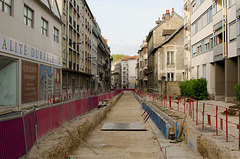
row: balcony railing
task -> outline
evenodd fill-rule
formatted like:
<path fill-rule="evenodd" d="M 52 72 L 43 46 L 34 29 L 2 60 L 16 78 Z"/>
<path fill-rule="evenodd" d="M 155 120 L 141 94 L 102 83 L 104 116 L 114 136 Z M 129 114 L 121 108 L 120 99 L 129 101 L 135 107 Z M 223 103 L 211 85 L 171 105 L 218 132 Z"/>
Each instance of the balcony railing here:
<path fill-rule="evenodd" d="M 222 43 L 220 44 L 219 44 L 213 47 L 213 57 L 214 55 L 213 59 L 214 57 L 214 61 L 218 61 L 223 59 L 223 43 Z"/>

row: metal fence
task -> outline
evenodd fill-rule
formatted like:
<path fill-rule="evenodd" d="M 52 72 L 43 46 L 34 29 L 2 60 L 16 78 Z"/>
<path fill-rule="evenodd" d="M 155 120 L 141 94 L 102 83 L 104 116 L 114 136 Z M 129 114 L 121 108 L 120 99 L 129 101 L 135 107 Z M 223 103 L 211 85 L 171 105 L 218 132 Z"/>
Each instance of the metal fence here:
<path fill-rule="evenodd" d="M 10 116 L 6 115 L 1 116 L 0 121 L 0 158 L 14 159 L 26 156 L 29 151 L 32 147 L 37 141 L 39 139 L 53 131 L 55 129 L 61 126 L 58 122 L 64 123 L 69 121 L 73 119 L 78 116 L 88 112 L 98 106 L 98 102 L 106 99 L 110 99 L 116 95 L 122 92 L 122 90 L 114 90 L 114 91 L 89 97 L 75 99 L 73 98 L 72 100 L 58 103 L 53 105 L 49 103 L 49 106 L 35 108 L 29 111 L 23 111 L 14 113 Z"/>
<path fill-rule="evenodd" d="M 210 128 L 212 128 L 215 133 L 216 136 L 220 136 L 221 132 L 221 136 L 225 135 L 225 141 L 228 142 L 234 142 L 238 141 L 237 149 L 240 149 L 240 110 L 212 104 L 207 102 L 199 101 L 186 97 L 177 96 L 173 96 L 159 93 L 148 93 L 144 91 L 138 91 L 137 94 L 142 98 L 147 101 L 150 101 L 157 105 L 159 105 L 172 110 L 180 112 L 189 116 L 191 120 L 195 122 L 196 126 L 201 126 L 201 130 L 206 130 Z M 235 117 L 231 116 L 231 118 L 229 118 L 229 112 L 235 112 Z M 228 138 L 231 137 L 231 140 Z"/>

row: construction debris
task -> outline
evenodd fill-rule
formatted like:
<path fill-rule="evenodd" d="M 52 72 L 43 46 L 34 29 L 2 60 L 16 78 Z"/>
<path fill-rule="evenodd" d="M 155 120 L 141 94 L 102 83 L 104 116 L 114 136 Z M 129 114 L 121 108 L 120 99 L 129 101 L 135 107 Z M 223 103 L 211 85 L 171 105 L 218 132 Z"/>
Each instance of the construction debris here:
<path fill-rule="evenodd" d="M 107 106 L 107 105 L 109 101 L 109 99 L 105 99 L 105 100 L 99 102 L 98 104 L 98 108 L 102 108 L 106 106 Z"/>

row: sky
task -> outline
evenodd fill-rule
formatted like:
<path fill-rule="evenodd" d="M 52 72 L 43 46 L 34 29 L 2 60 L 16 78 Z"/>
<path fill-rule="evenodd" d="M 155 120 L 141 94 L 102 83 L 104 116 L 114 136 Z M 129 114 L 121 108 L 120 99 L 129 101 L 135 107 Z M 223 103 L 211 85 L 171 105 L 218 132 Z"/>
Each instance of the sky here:
<path fill-rule="evenodd" d="M 145 39 L 151 29 L 156 26 L 155 20 L 156 22 L 160 16 L 162 19 L 162 14 L 166 14 L 166 10 L 170 10 L 174 9 L 176 13 L 183 17 L 183 0 L 86 0 L 90 8 L 100 27 L 102 35 L 106 37 L 109 41 L 110 48 L 111 50 L 111 54 L 117 54 L 136 55 L 138 50 L 139 50 L 143 40 Z"/>

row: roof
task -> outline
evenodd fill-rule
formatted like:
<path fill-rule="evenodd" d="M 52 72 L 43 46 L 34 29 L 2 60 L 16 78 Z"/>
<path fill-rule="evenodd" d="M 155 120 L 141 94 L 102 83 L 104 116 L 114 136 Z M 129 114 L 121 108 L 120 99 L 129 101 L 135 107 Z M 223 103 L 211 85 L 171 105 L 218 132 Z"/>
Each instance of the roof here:
<path fill-rule="evenodd" d="M 138 58 L 138 55 L 134 55 L 136 56 L 127 56 L 120 61 L 125 61 L 129 60 L 134 59 L 134 60 Z"/>
<path fill-rule="evenodd" d="M 171 35 L 177 30 L 175 29 L 163 29 L 162 35 L 164 36 Z"/>
<path fill-rule="evenodd" d="M 161 47 L 165 44 L 167 43 L 172 39 L 183 29 L 184 25 L 181 25 L 175 32 L 161 43 L 158 47 L 154 48 L 155 49 L 151 52 L 154 53 Z"/>
<path fill-rule="evenodd" d="M 159 27 L 160 26 L 167 21 L 166 19 L 160 23 L 154 27 L 154 28 L 150 30 L 146 40 L 148 42 L 150 38 L 152 35 L 153 31 Z M 171 15 L 170 19 L 173 15 L 176 15 L 183 19 L 180 15 L 175 12 Z"/>

